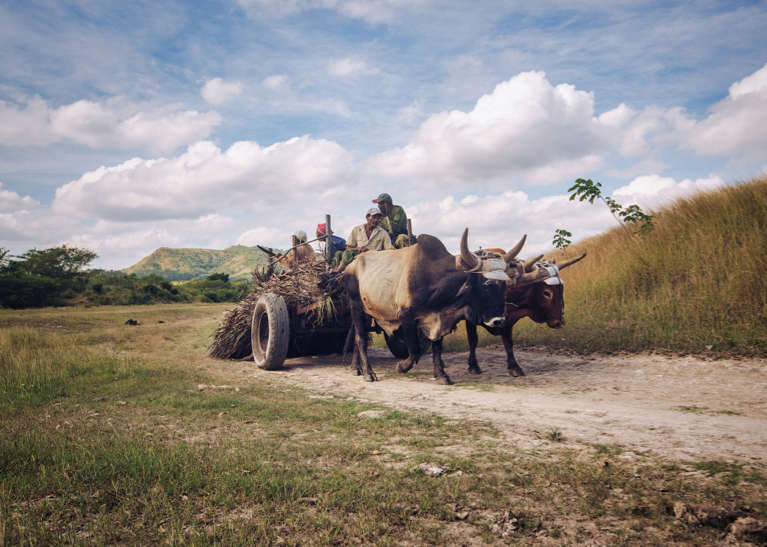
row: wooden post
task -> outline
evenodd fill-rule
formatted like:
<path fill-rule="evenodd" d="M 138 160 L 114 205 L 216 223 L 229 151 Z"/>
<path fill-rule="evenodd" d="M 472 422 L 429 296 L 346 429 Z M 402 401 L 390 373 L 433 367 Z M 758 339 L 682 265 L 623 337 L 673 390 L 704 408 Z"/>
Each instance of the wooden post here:
<path fill-rule="evenodd" d="M 331 262 L 334 256 L 334 252 L 332 240 L 331 235 L 331 216 L 326 214 L 326 247 L 327 261 Z"/>
<path fill-rule="evenodd" d="M 408 246 L 412 245 L 412 224 L 411 219 L 408 218 L 407 221 L 408 244 Z"/>
<path fill-rule="evenodd" d="M 294 234 L 292 237 L 292 254 L 290 262 L 292 268 L 295 268 L 298 264 L 297 252 L 297 248 L 299 241 L 297 237 Z"/>

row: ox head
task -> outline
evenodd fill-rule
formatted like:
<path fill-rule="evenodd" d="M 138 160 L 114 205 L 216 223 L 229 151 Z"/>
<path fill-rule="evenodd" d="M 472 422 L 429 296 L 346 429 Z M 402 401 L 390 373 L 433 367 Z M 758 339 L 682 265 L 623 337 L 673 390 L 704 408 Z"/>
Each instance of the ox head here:
<path fill-rule="evenodd" d="M 584 258 L 586 254 L 557 264 L 549 261 L 542 261 L 542 255 L 525 262 L 525 275 L 543 275 L 542 281 L 520 289 L 510 289 L 507 297 L 513 302 L 517 292 L 523 295 L 526 307 L 530 311 L 526 314 L 534 321 L 538 323 L 546 323 L 549 327 L 557 329 L 565 325 L 564 312 L 564 298 L 563 293 L 564 283 L 559 275 L 560 271 Z"/>
<path fill-rule="evenodd" d="M 476 324 L 483 323 L 490 327 L 501 327 L 505 321 L 505 295 L 507 283 L 511 281 L 507 273 L 509 266 L 524 245 L 525 238 L 509 253 L 498 255 L 492 253 L 485 255 L 478 255 L 469 251 L 468 242 L 468 227 L 464 232 L 461 242 L 461 254 L 456 257 L 456 269 L 470 273 L 456 297 L 461 301 L 465 300 L 468 307 L 469 319 Z"/>

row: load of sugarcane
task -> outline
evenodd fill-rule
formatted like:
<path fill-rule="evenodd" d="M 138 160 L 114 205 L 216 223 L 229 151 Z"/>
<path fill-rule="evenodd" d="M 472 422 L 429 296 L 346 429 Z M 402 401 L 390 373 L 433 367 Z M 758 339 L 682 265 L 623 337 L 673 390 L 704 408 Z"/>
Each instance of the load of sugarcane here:
<path fill-rule="evenodd" d="M 235 309 L 226 311 L 219 327 L 212 335 L 213 341 L 208 348 L 208 354 L 212 357 L 223 359 L 246 359 L 252 354 L 251 339 L 251 327 L 253 312 L 259 298 L 262 294 L 273 293 L 283 297 L 290 315 L 296 314 L 299 309 L 312 308 L 306 312 L 307 321 L 317 326 L 333 320 L 335 316 L 335 309 L 333 299 L 345 299 L 345 292 L 339 276 L 329 282 L 318 285 L 321 280 L 320 274 L 326 272 L 327 268 L 325 261 L 315 261 L 297 264 L 289 270 L 278 273 L 272 273 L 271 269 L 258 269 L 253 272 L 254 282 L 254 290 L 241 300 Z"/>

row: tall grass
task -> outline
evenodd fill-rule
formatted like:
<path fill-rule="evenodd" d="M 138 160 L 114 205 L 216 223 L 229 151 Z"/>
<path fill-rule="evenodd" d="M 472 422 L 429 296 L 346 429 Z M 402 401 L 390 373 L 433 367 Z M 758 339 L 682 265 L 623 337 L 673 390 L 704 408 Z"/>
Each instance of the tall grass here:
<path fill-rule="evenodd" d="M 518 339 L 524 343 L 540 343 L 580 351 L 637 351 L 648 350 L 717 355 L 767 356 L 767 187 L 766 176 L 745 183 L 695 195 L 655 211 L 657 223 L 654 231 L 638 239 L 637 246 L 620 227 L 548 256 L 557 260 L 587 252 L 587 258 L 564 272 L 567 327 L 555 332 L 525 321 L 520 325 Z"/>

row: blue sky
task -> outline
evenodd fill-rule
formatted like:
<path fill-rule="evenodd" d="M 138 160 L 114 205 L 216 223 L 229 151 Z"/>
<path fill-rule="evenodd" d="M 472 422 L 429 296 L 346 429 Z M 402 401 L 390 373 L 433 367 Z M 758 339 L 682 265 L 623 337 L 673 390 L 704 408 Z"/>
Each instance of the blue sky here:
<path fill-rule="evenodd" d="M 567 190 L 580 176 L 602 182 L 606 193 L 625 205 L 636 203 L 648 210 L 688 193 L 749 179 L 767 169 L 767 2 L 699 1 L 695 2 L 571 1 L 302 0 L 137 1 L 5 1 L 0 4 L 0 245 L 14 253 L 66 243 L 97 251 L 96 267 L 124 269 L 159 247 L 223 248 L 236 244 L 285 247 L 295 229 L 310 232 L 331 213 L 335 232 L 345 238 L 380 192 L 388 192 L 412 217 L 415 231 L 438 235 L 454 252 L 463 229 L 469 226 L 471 247 L 509 246 L 527 232 L 526 257 L 550 249 L 554 230 L 564 228 L 579 240 L 614 226 L 607 208 L 567 201 Z"/>

